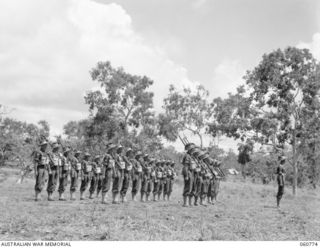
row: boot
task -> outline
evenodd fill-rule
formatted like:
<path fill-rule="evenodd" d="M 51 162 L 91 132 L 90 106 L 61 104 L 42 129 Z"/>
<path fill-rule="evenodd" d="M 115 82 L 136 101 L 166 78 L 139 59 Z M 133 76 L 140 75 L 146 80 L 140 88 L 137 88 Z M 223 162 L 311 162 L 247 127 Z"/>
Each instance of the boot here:
<path fill-rule="evenodd" d="M 84 194 L 84 192 L 80 192 L 80 200 L 85 200 L 85 198 L 83 194 Z"/>
<path fill-rule="evenodd" d="M 120 195 L 121 204 L 122 203 L 124 203 L 124 199 L 123 195 Z"/>
<path fill-rule="evenodd" d="M 156 201 L 154 202 L 158 201 L 156 199 L 156 194 L 153 194 L 153 201 Z"/>
<path fill-rule="evenodd" d="M 205 198 L 201 197 L 200 200 L 200 205 L 203 206 L 207 206 L 205 203 Z"/>
<path fill-rule="evenodd" d="M 107 203 L 106 200 L 106 193 L 102 193 L 102 204 L 106 204 Z"/>
<path fill-rule="evenodd" d="M 160 194 L 158 194 L 158 201 L 160 201 Z"/>
<path fill-rule="evenodd" d="M 36 191 L 35 194 L 35 201 L 39 201 L 40 199 L 40 193 Z"/>
<path fill-rule="evenodd" d="M 64 198 L 64 194 L 63 193 L 59 193 L 59 200 L 61 201 L 65 201 L 67 199 Z"/>
<path fill-rule="evenodd" d="M 149 195 L 147 193 L 146 198 L 146 202 L 150 201 L 149 200 Z"/>
<path fill-rule="evenodd" d="M 167 195 L 163 194 L 163 201 L 166 201 L 166 197 L 165 196 Z"/>
<path fill-rule="evenodd" d="M 54 193 L 50 192 L 48 194 L 48 201 L 54 201 L 53 196 L 52 198 L 52 194 Z"/>
<path fill-rule="evenodd" d="M 144 202 L 144 193 L 141 192 L 141 197 L 140 201 L 143 202 Z"/>
<path fill-rule="evenodd" d="M 170 201 L 170 198 L 171 194 L 168 194 L 167 196 L 167 200 Z"/>
<path fill-rule="evenodd" d="M 122 202 L 124 203 L 128 202 L 127 201 L 126 195 L 123 195 L 123 197 Z"/>
<path fill-rule="evenodd" d="M 118 198 L 118 194 L 117 193 L 113 193 L 112 196 L 113 200 L 112 203 L 115 204 L 119 204 Z"/>
<path fill-rule="evenodd" d="M 277 198 L 277 208 L 280 208 L 280 200 L 281 199 Z"/>
<path fill-rule="evenodd" d="M 189 207 L 192 207 L 192 196 L 189 196 Z"/>
<path fill-rule="evenodd" d="M 214 205 L 214 197 L 211 197 L 211 204 Z"/>
<path fill-rule="evenodd" d="M 93 192 L 90 192 L 89 200 L 90 199 L 94 199 L 93 194 Z"/>
<path fill-rule="evenodd" d="M 97 192 L 96 194 L 96 198 L 100 197 L 99 196 L 99 193 L 101 192 Z"/>
<path fill-rule="evenodd" d="M 183 198 L 183 207 L 188 207 L 187 197 L 185 195 Z"/>
<path fill-rule="evenodd" d="M 198 206 L 198 197 L 196 196 L 194 200 L 194 206 Z"/>

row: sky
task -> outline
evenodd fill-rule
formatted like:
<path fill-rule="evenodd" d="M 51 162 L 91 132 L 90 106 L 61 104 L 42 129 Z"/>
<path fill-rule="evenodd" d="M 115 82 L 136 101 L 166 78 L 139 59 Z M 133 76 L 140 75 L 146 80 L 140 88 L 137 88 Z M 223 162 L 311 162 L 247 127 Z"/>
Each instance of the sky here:
<path fill-rule="evenodd" d="M 90 77 L 89 72 L 99 61 L 110 61 L 113 66 L 121 66 L 129 73 L 148 76 L 155 81 L 151 90 L 155 92 L 154 103 L 157 112 L 161 111 L 162 99 L 166 96 L 170 83 L 179 87 L 192 86 L 199 83 L 204 85 L 210 92 L 210 97 L 224 97 L 242 83 L 242 78 L 246 70 L 252 70 L 259 62 L 263 54 L 278 48 L 293 46 L 310 49 L 316 58 L 320 60 L 320 2 L 316 0 L 137 0 L 30 0 L 26 1 L 14 0 L 0 0 L 0 103 L 11 109 L 10 116 L 19 120 L 35 123 L 43 119 L 48 120 L 53 135 L 62 133 L 62 126 L 70 120 L 79 120 L 88 117 L 88 107 L 84 101 L 84 96 L 87 91 L 98 86 Z M 222 146 L 226 149 L 232 145 L 227 140 Z"/>

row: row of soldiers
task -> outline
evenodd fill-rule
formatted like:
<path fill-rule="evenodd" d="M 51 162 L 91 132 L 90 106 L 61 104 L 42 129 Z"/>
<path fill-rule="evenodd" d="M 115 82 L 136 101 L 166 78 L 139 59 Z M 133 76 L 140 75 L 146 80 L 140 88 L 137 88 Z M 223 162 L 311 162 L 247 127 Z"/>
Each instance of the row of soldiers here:
<path fill-rule="evenodd" d="M 183 168 L 182 174 L 184 179 L 183 200 L 183 205 L 184 207 L 201 205 L 206 207 L 206 202 L 209 204 L 214 204 L 214 200 L 216 200 L 217 195 L 219 191 L 220 180 L 224 175 L 220 168 L 221 162 L 210 157 L 208 153 L 203 151 L 193 143 L 186 143 L 185 146 L 186 153 L 182 160 Z"/>
<path fill-rule="evenodd" d="M 124 150 L 123 146 L 109 143 L 106 148 L 106 153 L 102 155 L 91 156 L 88 152 L 83 153 L 77 150 L 73 151 L 69 148 L 65 148 L 60 152 L 61 147 L 58 143 L 54 143 L 49 151 L 47 142 L 43 141 L 40 145 L 40 150 L 34 154 L 35 173 L 36 177 L 35 192 L 35 200 L 38 201 L 42 190 L 47 182 L 48 201 L 54 201 L 53 194 L 58 186 L 59 200 L 63 201 L 67 200 L 64 195 L 70 178 L 70 200 L 76 200 L 75 193 L 78 188 L 78 183 L 80 180 L 80 200 L 85 200 L 85 191 L 89 188 L 89 198 L 92 199 L 101 192 L 102 198 L 102 203 L 107 203 L 107 194 L 111 189 L 112 193 L 112 203 L 116 203 L 125 202 L 127 193 L 131 184 L 132 201 L 135 201 L 139 191 L 141 201 L 149 201 L 152 195 L 154 201 L 159 201 L 162 195 L 162 200 L 169 200 L 173 189 L 173 184 L 176 177 L 175 168 L 175 163 L 169 160 L 157 159 L 152 158 L 147 154 L 143 154 L 139 151 L 135 152 L 130 148 Z"/>

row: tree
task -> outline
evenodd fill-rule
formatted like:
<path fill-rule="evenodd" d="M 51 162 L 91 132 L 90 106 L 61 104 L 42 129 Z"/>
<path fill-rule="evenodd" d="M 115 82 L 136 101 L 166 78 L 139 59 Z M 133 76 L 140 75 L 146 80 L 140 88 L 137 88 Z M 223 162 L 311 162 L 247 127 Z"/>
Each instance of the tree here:
<path fill-rule="evenodd" d="M 205 133 L 208 121 L 210 122 L 212 115 L 212 110 L 208 101 L 209 93 L 202 85 L 198 85 L 195 90 L 188 88 L 184 88 L 182 92 L 180 92 L 172 85 L 170 85 L 169 93 L 168 97 L 164 99 L 164 107 L 165 113 L 159 115 L 160 135 L 171 141 L 176 141 L 178 132 L 186 130 L 189 131 L 193 134 L 198 136 L 200 141 L 201 148 L 203 144 L 203 136 Z"/>
<path fill-rule="evenodd" d="M 246 82 L 247 89 L 242 91 L 238 91 L 236 95 L 229 95 L 229 99 L 216 101 L 217 104 L 215 110 L 221 115 L 221 119 L 216 117 L 216 122 L 211 125 L 210 130 L 213 135 L 216 130 L 220 130 L 226 134 L 236 138 L 240 138 L 244 141 L 250 139 L 263 145 L 273 146 L 274 150 L 282 154 L 284 153 L 286 148 L 289 147 L 291 156 L 288 161 L 292 165 L 293 171 L 293 194 L 296 194 L 297 182 L 297 163 L 302 155 L 300 147 L 314 130 L 308 128 L 308 121 L 319 109 L 319 91 L 320 87 L 319 74 L 319 65 L 307 49 L 301 49 L 289 47 L 283 50 L 279 49 L 268 54 L 263 55 L 262 61 L 252 71 L 248 71 L 244 78 Z M 227 107 L 228 102 L 233 104 Z M 234 103 L 239 98 L 240 102 Z"/>
<path fill-rule="evenodd" d="M 153 84 L 152 80 L 145 76 L 132 75 L 124 71 L 123 68 L 113 68 L 109 62 L 99 62 L 96 67 L 91 70 L 91 74 L 92 80 L 100 83 L 100 89 L 88 92 L 85 98 L 86 102 L 89 106 L 90 113 L 92 120 L 86 132 L 91 139 L 91 141 L 96 140 L 100 143 L 106 140 L 112 140 L 116 142 L 123 142 L 128 139 L 137 137 L 140 132 L 144 132 L 147 126 L 152 124 L 154 120 L 153 105 L 153 93 L 147 90 Z"/>

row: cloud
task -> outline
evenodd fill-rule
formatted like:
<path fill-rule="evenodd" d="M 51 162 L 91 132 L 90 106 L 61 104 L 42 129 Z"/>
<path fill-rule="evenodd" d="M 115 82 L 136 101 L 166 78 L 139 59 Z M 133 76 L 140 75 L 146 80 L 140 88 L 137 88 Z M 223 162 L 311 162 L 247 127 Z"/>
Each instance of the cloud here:
<path fill-rule="evenodd" d="M 225 59 L 223 61 L 214 68 L 213 75 L 212 83 L 209 87 L 210 92 L 213 97 L 226 97 L 228 92 L 235 92 L 236 88 L 240 85 L 244 83 L 243 77 L 245 73 L 245 70 L 241 64 L 239 60 L 235 60 Z"/>
<path fill-rule="evenodd" d="M 192 6 L 194 9 L 198 9 L 204 6 L 207 2 L 207 0 L 195 0 L 192 2 Z"/>
<path fill-rule="evenodd" d="M 315 58 L 320 61 L 320 33 L 315 33 L 312 38 L 312 41 L 308 43 L 309 42 L 301 42 L 296 46 L 299 48 L 305 48 L 309 49 Z"/>
<path fill-rule="evenodd" d="M 83 96 L 86 91 L 97 86 L 90 79 L 89 71 L 99 61 L 110 60 L 113 66 L 122 66 L 127 71 L 134 74 L 146 75 L 155 81 L 152 89 L 155 93 L 155 108 L 159 110 L 162 104 L 162 99 L 168 93 L 169 84 L 193 86 L 193 82 L 188 77 L 186 69 L 169 58 L 165 48 L 149 44 L 142 34 L 137 33 L 132 24 L 132 19 L 122 6 L 114 3 L 108 4 L 101 4 L 88 0 L 61 0 L 51 1 L 33 0 L 27 1 L 5 0 L 0 2 L 1 13 L 0 20 L 0 85 L 1 89 L 0 94 L 1 103 L 16 109 L 11 115 L 18 119 L 35 122 L 41 119 L 47 119 L 56 135 L 62 131 L 62 125 L 70 120 L 84 118 L 88 113 Z"/>

